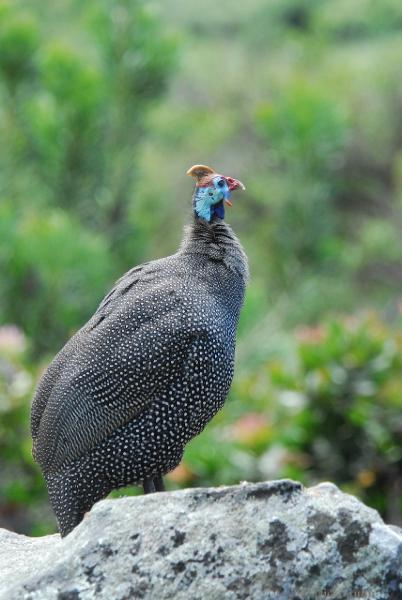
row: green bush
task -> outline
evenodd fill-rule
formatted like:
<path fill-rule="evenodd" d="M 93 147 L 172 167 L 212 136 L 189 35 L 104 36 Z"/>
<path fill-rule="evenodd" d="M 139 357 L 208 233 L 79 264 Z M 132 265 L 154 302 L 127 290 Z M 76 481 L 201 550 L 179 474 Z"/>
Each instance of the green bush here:
<path fill-rule="evenodd" d="M 391 521 L 402 521 L 402 481 L 400 476 L 402 467 L 402 334 L 401 323 L 390 326 L 371 313 L 360 317 L 332 320 L 322 326 L 299 331 L 297 353 L 298 365 L 293 371 L 282 363 L 270 366 L 270 379 L 281 394 L 287 390 L 299 395 L 300 405 L 296 414 L 285 420 L 281 433 L 282 443 L 292 451 L 306 455 L 308 462 L 305 477 L 316 480 L 329 479 L 358 495 L 368 504 L 377 508 Z M 300 476 L 304 473 L 298 469 Z"/>
<path fill-rule="evenodd" d="M 137 152 L 146 135 L 144 124 L 149 110 L 163 93 L 174 63 L 175 45 L 172 37 L 163 34 L 160 23 L 142 0 L 88 1 L 81 7 L 72 0 L 56 6 L 51 2 L 27 6 L 22 2 L 0 2 L 0 41 L 0 209 L 3 219 L 0 241 L 0 269 L 11 273 L 0 302 L 0 314 L 3 320 L 19 324 L 33 341 L 33 351 L 55 349 L 72 331 L 82 324 L 113 280 L 143 256 L 143 250 L 131 233 L 134 228 L 141 234 L 142 222 L 129 223 L 135 203 Z"/>
<path fill-rule="evenodd" d="M 257 119 L 257 127 L 266 144 L 266 160 L 270 163 L 274 179 L 278 181 L 278 186 L 272 190 L 272 197 L 269 201 L 270 220 L 269 257 L 274 285 L 294 288 L 302 283 L 299 276 L 305 279 L 307 270 L 312 268 L 322 273 L 332 270 L 335 265 L 332 249 L 336 250 L 338 265 L 341 243 L 339 221 L 335 203 L 338 180 L 338 167 L 349 136 L 349 128 L 345 115 L 329 94 L 311 82 L 299 80 L 292 83 L 259 108 Z"/>
<path fill-rule="evenodd" d="M 31 441 L 29 431 L 29 406 L 38 372 L 27 366 L 25 358 L 28 343 L 22 332 L 14 326 L 2 326 L 0 330 L 0 474 L 0 527 L 5 527 L 23 533 L 29 532 L 38 535 L 54 531 L 55 526 L 46 499 L 46 492 L 43 478 L 38 468 L 34 464 L 31 453 Z"/>
<path fill-rule="evenodd" d="M 0 283 L 0 321 L 17 323 L 36 340 L 35 349 L 41 352 L 52 351 L 63 339 L 72 334 L 85 317 L 89 317 L 104 294 L 112 276 L 112 260 L 107 243 L 103 236 L 86 230 L 66 213 L 55 209 L 47 211 L 46 215 L 41 216 L 27 208 L 22 211 L 11 202 L 4 202 L 0 207 L 0 261 L 7 276 Z"/>
<path fill-rule="evenodd" d="M 314 18 L 314 29 L 328 34 L 332 37 L 353 41 L 379 35 L 402 30 L 402 8 L 398 0 L 357 0 L 353 4 L 345 0 L 333 0 L 319 3 Z"/>

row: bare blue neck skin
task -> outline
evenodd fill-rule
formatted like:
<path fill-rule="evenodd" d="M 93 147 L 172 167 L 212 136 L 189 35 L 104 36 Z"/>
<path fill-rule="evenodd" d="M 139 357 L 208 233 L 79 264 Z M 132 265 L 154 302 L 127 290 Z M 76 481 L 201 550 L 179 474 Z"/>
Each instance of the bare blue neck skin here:
<path fill-rule="evenodd" d="M 223 200 L 217 201 L 219 202 L 215 204 L 211 204 L 204 194 L 195 194 L 194 199 L 194 211 L 197 216 L 202 219 L 208 222 L 211 222 L 215 216 L 219 217 L 220 219 L 224 219 L 224 211 Z M 209 188 L 201 188 L 202 191 Z"/>
<path fill-rule="evenodd" d="M 211 185 L 207 187 L 202 187 L 196 186 L 193 198 L 193 204 L 195 215 L 208 222 L 210 222 L 216 217 L 224 220 L 224 200 L 228 200 L 230 198 L 231 194 L 225 179 L 220 176 L 218 176 L 211 180 Z"/>

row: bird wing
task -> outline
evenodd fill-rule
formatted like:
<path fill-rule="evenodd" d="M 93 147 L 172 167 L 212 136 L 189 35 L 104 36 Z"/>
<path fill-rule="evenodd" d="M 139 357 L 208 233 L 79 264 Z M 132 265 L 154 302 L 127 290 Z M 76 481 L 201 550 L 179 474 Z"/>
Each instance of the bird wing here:
<path fill-rule="evenodd" d="M 144 264 L 133 268 L 126 273 L 116 282 L 114 286 L 101 302 L 98 308 L 88 323 L 75 335 L 70 339 L 56 356 L 41 377 L 34 396 L 31 408 L 31 434 L 34 440 L 38 435 L 40 423 L 53 389 L 59 381 L 66 369 L 70 360 L 73 358 L 76 353 L 85 330 L 92 330 L 110 314 L 118 302 L 139 280 L 141 273 L 149 263 Z"/>
<path fill-rule="evenodd" d="M 34 448 L 35 457 L 47 473 L 55 471 L 64 464 L 86 453 L 118 428 L 135 418 L 149 403 L 158 398 L 177 380 L 197 335 L 188 326 L 188 310 L 181 294 L 176 291 L 181 284 L 170 276 L 164 280 L 152 277 L 152 270 L 143 283 L 140 276 L 139 289 L 121 281 L 117 285 L 115 291 L 107 296 L 92 319 L 77 335 L 78 339 L 71 344 L 76 348 L 65 363 L 62 375 L 52 389 L 41 418 Z"/>
<path fill-rule="evenodd" d="M 33 440 L 37 437 L 42 416 L 56 381 L 58 380 L 62 373 L 70 356 L 72 355 L 73 351 L 72 340 L 70 340 L 60 352 L 56 356 L 43 374 L 37 386 L 31 408 L 31 433 Z"/>

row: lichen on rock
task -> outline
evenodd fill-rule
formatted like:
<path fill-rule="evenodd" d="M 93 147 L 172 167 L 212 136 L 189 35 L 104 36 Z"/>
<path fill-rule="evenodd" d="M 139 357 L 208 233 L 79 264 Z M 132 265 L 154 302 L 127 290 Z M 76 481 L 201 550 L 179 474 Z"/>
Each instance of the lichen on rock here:
<path fill-rule="evenodd" d="M 397 600 L 402 598 L 402 531 L 395 527 L 385 525 L 377 513 L 354 498 L 341 492 L 332 484 L 323 484 L 307 489 L 297 482 L 282 480 L 270 482 L 217 488 L 196 489 L 99 502 L 81 524 L 63 540 L 57 535 L 31 539 L 0 529 L 0 600 L 127 600 L 132 599 L 227 600 L 315 600 L 322 598 L 341 600 L 360 598 L 371 600 Z"/>

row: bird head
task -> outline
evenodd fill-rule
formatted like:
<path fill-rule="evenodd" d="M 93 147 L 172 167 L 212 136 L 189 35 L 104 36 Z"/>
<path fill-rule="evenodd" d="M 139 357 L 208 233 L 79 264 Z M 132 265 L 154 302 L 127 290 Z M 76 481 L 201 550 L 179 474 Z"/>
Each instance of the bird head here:
<path fill-rule="evenodd" d="M 187 171 L 187 175 L 194 177 L 196 181 L 195 189 L 193 197 L 193 204 L 194 210 L 197 216 L 209 222 L 211 222 L 215 216 L 221 219 L 224 219 L 224 204 L 232 206 L 230 199 L 233 190 L 240 189 L 245 190 L 245 186 L 237 179 L 219 174 L 210 167 L 203 165 L 194 165 Z"/>

